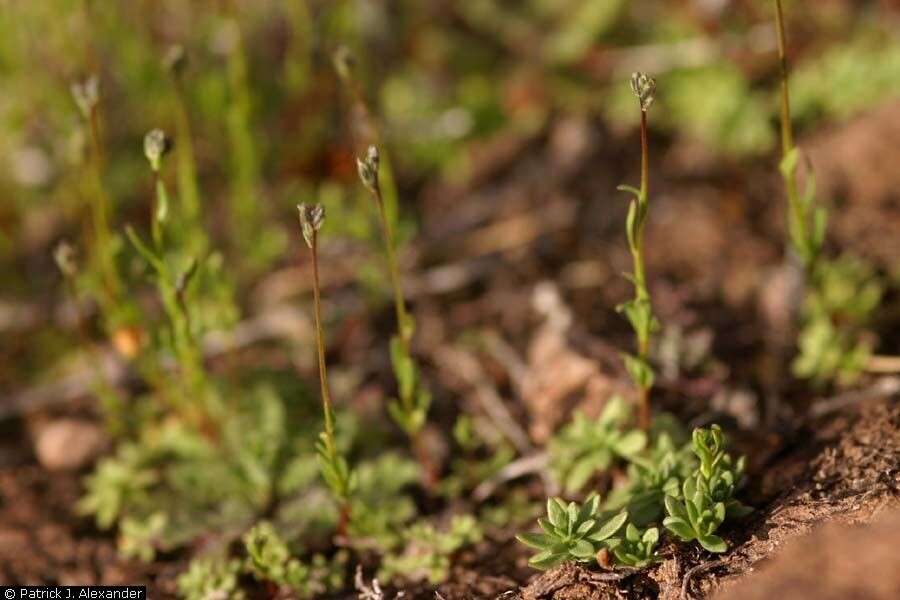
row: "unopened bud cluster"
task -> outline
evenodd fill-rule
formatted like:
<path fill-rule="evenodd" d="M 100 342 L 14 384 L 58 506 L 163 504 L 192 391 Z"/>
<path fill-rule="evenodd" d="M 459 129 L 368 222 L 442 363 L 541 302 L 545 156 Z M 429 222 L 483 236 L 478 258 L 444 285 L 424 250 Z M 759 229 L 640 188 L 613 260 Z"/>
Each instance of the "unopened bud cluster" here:
<path fill-rule="evenodd" d="M 171 143 L 169 139 L 163 131 L 159 129 L 153 129 L 145 135 L 143 143 L 145 155 L 150 164 L 154 172 L 159 170 L 162 157 L 171 149 Z"/>
<path fill-rule="evenodd" d="M 58 268 L 65 277 L 74 277 L 77 273 L 76 253 L 74 248 L 66 241 L 61 241 L 54 250 L 53 256 Z"/>
<path fill-rule="evenodd" d="M 99 102 L 99 79 L 96 75 L 92 75 L 83 81 L 73 83 L 70 87 L 71 92 L 76 104 L 85 118 L 89 118 Z"/>
<path fill-rule="evenodd" d="M 297 206 L 299 213 L 299 218 L 303 237 L 307 245 L 312 249 L 314 239 L 316 234 L 320 229 L 324 222 L 325 216 L 325 210 L 323 205 L 318 203 L 314 204 L 310 204 L 302 203 Z"/>
<path fill-rule="evenodd" d="M 655 79 L 644 73 L 638 72 L 634 72 L 631 78 L 631 88 L 634 94 L 639 100 L 642 111 L 646 112 L 652 104 L 655 98 L 656 84 Z"/>
<path fill-rule="evenodd" d="M 165 69 L 174 75 L 178 75 L 183 71 L 186 64 L 186 55 L 184 47 L 179 44 L 174 44 L 167 49 L 163 57 L 162 63 Z"/>
<path fill-rule="evenodd" d="M 357 158 L 357 163 L 359 175 L 362 182 L 371 192 L 376 193 L 379 191 L 379 165 L 380 159 L 378 149 L 374 146 L 369 146 L 365 158 Z"/>

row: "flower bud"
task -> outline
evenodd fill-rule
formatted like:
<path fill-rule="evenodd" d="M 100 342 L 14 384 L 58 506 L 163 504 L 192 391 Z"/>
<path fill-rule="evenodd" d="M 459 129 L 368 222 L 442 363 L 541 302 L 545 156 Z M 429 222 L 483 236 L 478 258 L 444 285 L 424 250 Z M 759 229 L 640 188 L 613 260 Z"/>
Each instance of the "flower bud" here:
<path fill-rule="evenodd" d="M 631 78 L 631 88 L 634 94 L 639 100 L 642 111 L 646 112 L 655 99 L 656 83 L 655 79 L 641 72 L 634 72 Z"/>
<path fill-rule="evenodd" d="M 341 45 L 337 49 L 332 56 L 332 62 L 337 73 L 342 82 L 346 82 L 351 79 L 355 61 L 353 54 L 348 47 Z"/>
<path fill-rule="evenodd" d="M 171 144 L 169 139 L 161 129 L 153 129 L 145 135 L 143 143 L 145 154 L 154 172 L 159 170 L 162 157 L 171 149 Z"/>
<path fill-rule="evenodd" d="M 77 272 L 76 254 L 75 250 L 68 242 L 64 240 L 57 245 L 53 252 L 53 256 L 58 268 L 65 277 L 74 277 Z"/>
<path fill-rule="evenodd" d="M 378 191 L 379 187 L 379 152 L 375 146 L 369 146 L 367 153 L 365 158 L 358 158 L 357 163 L 360 179 L 367 188 L 374 193 Z"/>
<path fill-rule="evenodd" d="M 180 75 L 183 71 L 186 65 L 187 59 L 184 47 L 179 44 L 172 44 L 166 51 L 163 57 L 162 62 L 164 68 L 172 74 L 176 76 Z"/>
<path fill-rule="evenodd" d="M 70 89 L 74 100 L 85 118 L 89 118 L 92 112 L 99 102 L 99 80 L 96 75 L 92 75 L 81 82 L 75 82 L 71 84 Z"/>
<path fill-rule="evenodd" d="M 303 237 L 307 245 L 312 248 L 315 235 L 320 229 L 324 222 L 325 216 L 325 210 L 323 205 L 319 203 L 313 204 L 302 203 L 297 206 L 299 213 L 299 218 Z"/>

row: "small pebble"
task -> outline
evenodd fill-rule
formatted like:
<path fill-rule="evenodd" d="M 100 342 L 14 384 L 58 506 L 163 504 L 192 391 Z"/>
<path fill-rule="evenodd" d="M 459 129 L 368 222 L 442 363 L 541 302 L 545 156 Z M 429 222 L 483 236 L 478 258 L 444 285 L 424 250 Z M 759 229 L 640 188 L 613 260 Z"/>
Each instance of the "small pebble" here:
<path fill-rule="evenodd" d="M 101 451 L 105 442 L 105 437 L 101 427 L 90 421 L 80 419 L 66 418 L 54 421 L 41 428 L 36 435 L 35 444 L 35 453 L 42 466 L 49 470 L 76 470 L 88 465 Z"/>

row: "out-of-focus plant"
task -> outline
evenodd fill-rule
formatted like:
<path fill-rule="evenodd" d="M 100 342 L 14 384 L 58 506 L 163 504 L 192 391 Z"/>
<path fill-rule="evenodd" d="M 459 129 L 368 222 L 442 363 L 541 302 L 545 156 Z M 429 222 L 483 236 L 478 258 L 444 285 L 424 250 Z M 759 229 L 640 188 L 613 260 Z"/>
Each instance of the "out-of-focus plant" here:
<path fill-rule="evenodd" d="M 801 326 L 798 338 L 799 353 L 793 364 L 795 374 L 819 383 L 834 381 L 845 383 L 851 381 L 862 372 L 871 350 L 870 342 L 865 338 L 863 328 L 880 301 L 881 287 L 870 268 L 860 260 L 848 256 L 835 260 L 829 259 L 822 254 L 826 233 L 827 211 L 816 199 L 815 178 L 810 171 L 803 194 L 799 190 L 797 171 L 800 160 L 800 149 L 795 145 L 792 120 L 783 8 L 781 0 L 774 0 L 781 84 L 781 108 L 780 113 L 782 152 L 780 168 L 785 184 L 787 199 L 787 228 L 790 247 L 802 266 L 806 281 L 806 297 L 801 312 Z"/>
<path fill-rule="evenodd" d="M 481 540 L 483 534 L 476 520 L 471 515 L 454 516 L 445 532 L 424 521 L 415 523 L 404 531 L 400 552 L 385 554 L 378 576 L 384 581 L 390 581 L 399 576 L 408 581 L 428 580 L 432 583 L 439 583 L 446 579 L 453 555 L 464 546 Z"/>
<path fill-rule="evenodd" d="M 635 455 L 643 449 L 647 442 L 646 432 L 633 428 L 633 412 L 625 401 L 618 395 L 609 400 L 600 416 L 597 420 L 592 420 L 579 413 L 575 414 L 571 423 L 567 424 L 550 442 L 551 467 L 568 492 L 576 492 L 582 489 L 596 472 L 608 469 L 615 458 L 627 458 Z"/>
<path fill-rule="evenodd" d="M 411 353 L 411 345 L 415 329 L 415 321 L 407 310 L 396 252 L 396 247 L 391 221 L 388 217 L 381 190 L 379 170 L 380 160 L 377 148 L 370 146 L 365 157 L 357 160 L 360 179 L 373 197 L 378 212 L 384 240 L 384 247 L 393 291 L 398 333 L 391 338 L 390 345 L 391 360 L 398 388 L 398 398 L 391 401 L 388 407 L 391 416 L 413 441 L 417 457 L 422 465 L 422 474 L 427 487 L 431 487 L 437 479 L 437 474 L 420 437 L 431 402 L 431 394 L 421 381 L 420 370 Z"/>
<path fill-rule="evenodd" d="M 799 354 L 793 362 L 794 374 L 818 383 L 833 381 L 840 383 L 850 383 L 864 370 L 871 355 L 871 340 L 865 336 L 865 328 L 879 305 L 883 290 L 870 265 L 852 255 L 845 255 L 835 260 L 823 261 L 818 266 L 815 293 L 809 293 L 802 308 L 803 326 L 798 335 Z"/>
<path fill-rule="evenodd" d="M 121 295 L 122 285 L 115 261 L 117 244 L 110 228 L 111 202 L 103 181 L 104 159 L 104 149 L 100 129 L 100 78 L 94 73 L 83 81 L 73 83 L 71 87 L 72 96 L 87 125 L 90 143 L 89 175 L 86 179 L 91 183 L 88 193 L 92 236 L 91 257 L 105 293 L 102 297 L 111 311 Z"/>
<path fill-rule="evenodd" d="M 278 534 L 272 524 L 265 520 L 256 525 L 242 537 L 247 555 L 244 565 L 245 570 L 259 580 L 272 583 L 291 592 L 301 598 L 314 598 L 331 591 L 339 590 L 343 584 L 347 558 L 346 552 L 338 552 L 330 561 L 321 555 L 315 555 L 310 563 L 306 564 L 292 556 L 287 544 Z"/>
<path fill-rule="evenodd" d="M 664 511 L 664 498 L 668 495 L 679 497 L 682 481 L 691 475 L 696 467 L 696 459 L 689 444 L 682 443 L 686 437 L 669 429 L 656 428 L 661 419 L 658 416 L 651 431 L 652 445 L 643 452 L 628 455 L 628 483 L 611 491 L 604 504 L 606 510 L 617 510 L 624 507 L 629 511 L 629 521 L 638 527 L 645 527 L 652 522 L 658 522 Z"/>
<path fill-rule="evenodd" d="M 233 600 L 242 600 L 247 597 L 239 585 L 239 579 L 241 572 L 241 562 L 235 558 L 229 560 L 216 557 L 205 557 L 192 560 L 187 571 L 179 576 L 177 580 L 177 586 L 179 595 L 186 600 L 209 600 L 213 598 L 227 598 Z"/>
<path fill-rule="evenodd" d="M 254 91 L 249 80 L 249 68 L 243 32 L 239 21 L 232 14 L 222 19 L 219 25 L 219 38 L 222 42 L 221 49 L 225 55 L 229 100 L 226 117 L 231 158 L 228 172 L 231 176 L 230 211 L 237 249 L 250 272 L 258 272 L 283 250 L 286 241 L 283 230 L 264 227 L 266 220 L 266 203 L 262 197 L 261 172 L 262 153 L 258 147 L 258 140 L 253 132 Z"/>
<path fill-rule="evenodd" d="M 626 230 L 629 248 L 633 259 L 633 273 L 627 276 L 634 286 L 635 297 L 616 308 L 624 313 L 635 332 L 637 344 L 637 355 L 622 353 L 628 373 L 639 389 L 638 424 L 645 432 L 649 429 L 651 421 L 650 395 L 654 380 L 654 372 L 648 361 L 651 335 L 659 329 L 659 323 L 653 312 L 650 296 L 647 288 L 644 258 L 644 231 L 649 211 L 649 155 L 647 123 L 647 111 L 655 100 L 656 81 L 644 73 L 633 73 L 631 80 L 631 89 L 638 100 L 641 117 L 640 126 L 641 152 L 641 176 L 640 189 L 623 185 L 617 189 L 631 193 L 634 197 L 630 203 L 626 223 Z"/>
<path fill-rule="evenodd" d="M 144 139 L 144 151 L 154 176 L 155 196 L 151 217 L 151 245 L 146 244 L 130 226 L 126 228 L 126 233 L 133 246 L 154 272 L 156 285 L 169 323 L 168 334 L 162 340 L 165 345 L 171 347 L 177 358 L 183 384 L 182 394 L 169 395 L 180 414 L 196 423 L 203 423 L 208 427 L 211 411 L 215 411 L 213 393 L 206 376 L 201 349 L 192 320 L 190 287 L 201 265 L 196 257 L 173 257 L 166 252 L 165 228 L 170 217 L 170 198 L 160 172 L 163 157 L 170 149 L 169 141 L 161 130 L 155 129 L 147 133 Z"/>

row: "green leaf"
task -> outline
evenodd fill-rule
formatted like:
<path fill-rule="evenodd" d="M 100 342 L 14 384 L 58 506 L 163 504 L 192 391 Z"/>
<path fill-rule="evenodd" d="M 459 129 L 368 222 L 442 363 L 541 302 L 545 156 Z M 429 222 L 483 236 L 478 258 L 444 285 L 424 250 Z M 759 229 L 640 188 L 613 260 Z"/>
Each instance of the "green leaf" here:
<path fill-rule="evenodd" d="M 534 556 L 529 560 L 529 564 L 534 567 L 543 570 L 548 569 L 564 561 L 567 558 L 565 554 L 554 553 L 548 550 L 549 551 L 542 552 Z"/>
<path fill-rule="evenodd" d="M 576 541 L 570 550 L 570 554 L 576 558 L 585 559 L 592 559 L 595 555 L 594 547 L 588 540 L 583 539 Z"/>
<path fill-rule="evenodd" d="M 633 524 L 629 523 L 626 528 L 625 533 L 625 539 L 626 539 L 632 542 L 636 542 L 640 540 L 640 535 L 639 531 Z"/>
<path fill-rule="evenodd" d="M 635 454 L 643 450 L 647 443 L 647 436 L 643 431 L 635 429 L 630 431 L 623 435 L 615 445 L 615 450 L 619 455 L 627 457 L 630 455 Z"/>
<path fill-rule="evenodd" d="M 639 189 L 627 184 L 620 184 L 616 189 L 620 191 L 628 192 L 632 194 L 637 198 L 641 198 L 641 193 Z"/>
<path fill-rule="evenodd" d="M 637 200 L 632 200 L 629 205 L 626 221 L 626 232 L 629 246 L 633 253 L 637 251 L 637 241 L 638 232 L 636 228 L 637 204 Z"/>
<path fill-rule="evenodd" d="M 684 520 L 678 517 L 668 516 L 663 521 L 663 525 L 670 531 L 683 541 L 687 542 L 696 538 L 696 535 L 692 527 Z"/>
<path fill-rule="evenodd" d="M 596 520 L 592 519 L 588 519 L 580 524 L 576 530 L 574 534 L 581 536 L 586 534 L 590 532 L 596 524 Z"/>
<path fill-rule="evenodd" d="M 667 495 L 664 500 L 666 511 L 670 516 L 678 518 L 684 521 L 688 521 L 688 516 L 683 504 L 680 500 L 672 496 Z"/>
<path fill-rule="evenodd" d="M 566 530 L 568 520 L 565 506 L 561 499 L 555 498 L 551 498 L 547 500 L 547 514 L 552 525 L 559 530 Z"/>
<path fill-rule="evenodd" d="M 626 369 L 635 384 L 642 388 L 647 389 L 653 386 L 654 380 L 654 374 L 650 366 L 644 361 L 636 357 L 626 353 L 621 353 L 624 361 Z"/>
<path fill-rule="evenodd" d="M 553 526 L 547 519 L 542 517 L 538 519 L 538 524 L 544 532 L 546 532 L 548 535 L 555 536 L 557 535 L 556 529 Z"/>
<path fill-rule="evenodd" d="M 710 552 L 717 553 L 724 553 L 727 549 L 727 544 L 721 537 L 714 535 L 708 535 L 697 539 L 703 548 Z"/>
<path fill-rule="evenodd" d="M 546 549 L 552 546 L 555 540 L 554 537 L 546 534 L 532 533 L 524 533 L 516 535 L 516 539 L 527 546 L 538 549 Z"/>
<path fill-rule="evenodd" d="M 614 516 L 604 523 L 597 532 L 588 537 L 595 541 L 602 541 L 614 535 L 624 524 L 628 520 L 628 515 L 627 511 L 623 511 Z"/>

